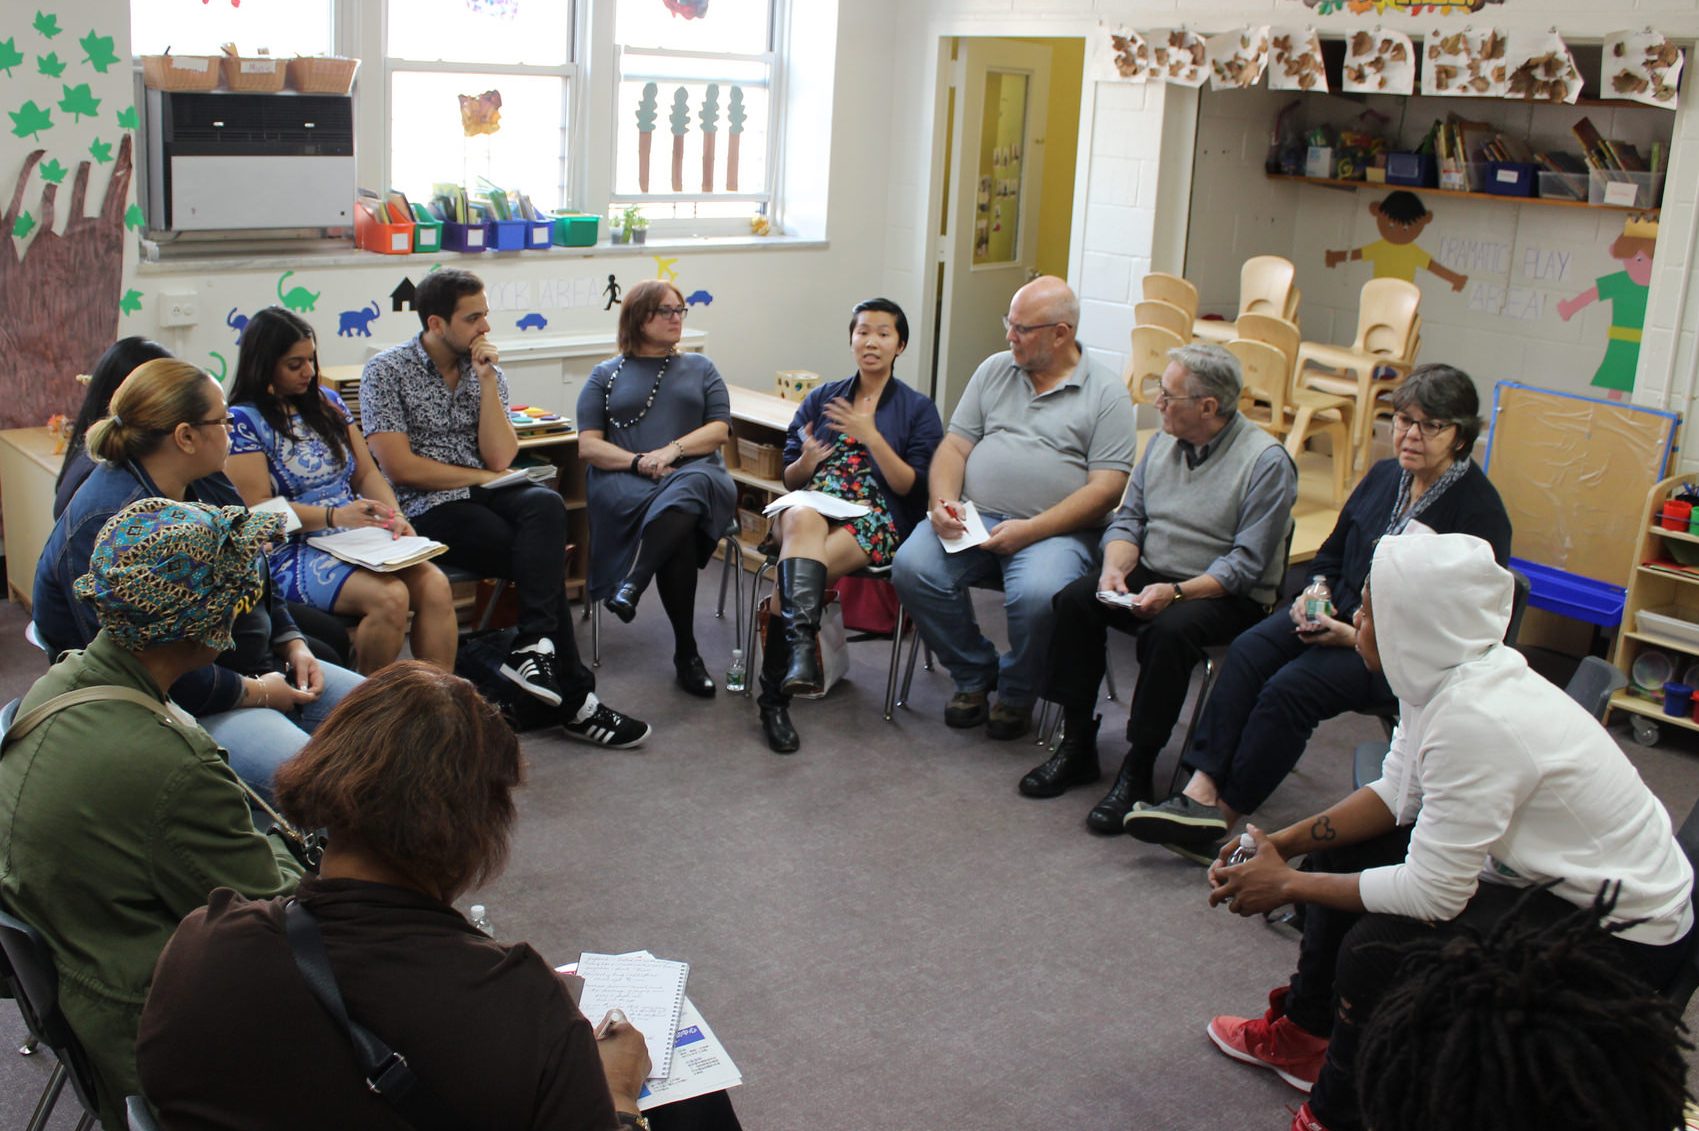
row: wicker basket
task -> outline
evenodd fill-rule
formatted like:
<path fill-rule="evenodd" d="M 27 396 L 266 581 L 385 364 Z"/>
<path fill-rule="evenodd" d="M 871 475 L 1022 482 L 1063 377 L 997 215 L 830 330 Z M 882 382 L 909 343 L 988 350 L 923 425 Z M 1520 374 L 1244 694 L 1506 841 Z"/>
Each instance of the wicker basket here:
<path fill-rule="evenodd" d="M 770 445 L 763 444 L 740 437 L 737 441 L 738 455 L 738 464 L 741 470 L 758 477 L 771 480 L 779 479 L 782 450 Z"/>
<path fill-rule="evenodd" d="M 143 59 L 143 80 L 146 88 L 170 91 L 211 91 L 218 86 L 221 74 L 218 57 L 199 56 L 147 55 Z"/>
<path fill-rule="evenodd" d="M 224 84 L 231 91 L 255 93 L 272 93 L 282 90 L 286 75 L 286 69 L 284 60 L 266 57 L 246 58 L 225 56 L 222 60 Z"/>
<path fill-rule="evenodd" d="M 334 57 L 298 57 L 288 62 L 287 72 L 290 89 L 305 93 L 349 94 L 360 63 L 358 59 Z"/>

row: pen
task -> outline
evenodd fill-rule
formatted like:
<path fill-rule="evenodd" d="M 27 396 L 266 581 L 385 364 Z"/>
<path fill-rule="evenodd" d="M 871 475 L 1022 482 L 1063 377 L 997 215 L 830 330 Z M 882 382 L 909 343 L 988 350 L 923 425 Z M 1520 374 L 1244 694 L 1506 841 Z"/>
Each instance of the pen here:
<path fill-rule="evenodd" d="M 962 517 L 953 504 L 944 499 L 938 500 L 949 516 L 957 522 L 962 522 Z"/>
<path fill-rule="evenodd" d="M 599 1040 L 606 1036 L 610 1029 L 617 1024 L 629 1024 L 627 1017 L 621 1010 L 616 1008 L 610 1010 L 601 1023 L 597 1027 L 593 1035 L 595 1039 Z"/>

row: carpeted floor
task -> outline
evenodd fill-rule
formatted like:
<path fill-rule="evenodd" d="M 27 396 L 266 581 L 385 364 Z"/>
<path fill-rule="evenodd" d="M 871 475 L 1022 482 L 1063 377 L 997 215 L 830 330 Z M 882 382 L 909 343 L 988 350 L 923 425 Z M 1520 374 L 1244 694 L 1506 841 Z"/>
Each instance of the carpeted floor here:
<path fill-rule="evenodd" d="M 1287 977 L 1296 951 L 1293 935 L 1207 907 L 1202 869 L 1154 847 L 1088 835 L 1082 822 L 1096 789 L 1042 802 L 1018 797 L 1014 783 L 1040 756 L 1030 741 L 1000 744 L 941 725 L 950 683 L 942 672 L 917 672 L 911 706 L 888 725 L 879 716 L 888 643 L 853 644 L 851 676 L 824 701 L 796 705 L 802 752 L 779 758 L 762 745 L 752 701 L 725 695 L 705 704 L 671 686 L 671 636 L 652 596 L 630 627 L 604 617 L 601 693 L 611 704 L 652 721 L 656 736 L 639 752 L 603 752 L 545 734 L 525 738 L 530 770 L 512 865 L 498 881 L 462 901 L 486 903 L 499 938 L 527 941 L 556 963 L 590 950 L 646 949 L 692 963 L 688 991 L 745 1074 L 733 1096 L 747 1128 L 975 1128 L 1285 1129 L 1301 1096 L 1269 1073 L 1224 1059 L 1202 1032 L 1215 1012 L 1260 1013 L 1266 991 Z M 1271 828 L 1314 811 L 1347 791 L 1352 746 L 1379 733 L 1378 723 L 1355 717 L 1325 723 L 1298 769 L 1260 815 Z M 1648 781 L 1678 818 L 1699 795 L 1692 742 L 1646 750 L 1618 735 Z M 0 1043 L 0 1125 L 23 1125 L 51 1066 L 43 1057 L 21 1059 Z M 22 638 L 23 613 L 13 604 L 0 609 L 0 699 L 19 695 L 44 665 Z M 731 621 L 712 617 L 718 565 L 703 574 L 699 635 L 711 672 L 722 673 L 732 644 Z M 1119 761 L 1125 707 L 1106 702 L 1100 748 L 1110 770 Z M 1124 695 L 1137 675 L 1129 640 L 1116 640 L 1114 657 Z M 0 1041 L 16 1046 L 23 1024 L 10 1004 L 0 1004 Z M 983 594 L 989 632 L 1001 635 L 1001 616 Z M 73 1102 L 65 1100 L 52 1126 L 71 1128 Z M 1158 772 L 1164 781 L 1181 738 L 1178 729 Z"/>

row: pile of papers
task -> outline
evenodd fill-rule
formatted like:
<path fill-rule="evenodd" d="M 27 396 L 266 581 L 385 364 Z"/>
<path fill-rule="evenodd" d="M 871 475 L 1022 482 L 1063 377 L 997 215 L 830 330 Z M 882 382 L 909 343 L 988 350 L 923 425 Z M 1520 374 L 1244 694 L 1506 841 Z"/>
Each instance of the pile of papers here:
<path fill-rule="evenodd" d="M 445 544 L 419 536 L 394 537 L 389 530 L 378 527 L 360 527 L 308 538 L 308 544 L 346 562 L 379 572 L 398 571 L 440 555 L 448 549 Z"/>

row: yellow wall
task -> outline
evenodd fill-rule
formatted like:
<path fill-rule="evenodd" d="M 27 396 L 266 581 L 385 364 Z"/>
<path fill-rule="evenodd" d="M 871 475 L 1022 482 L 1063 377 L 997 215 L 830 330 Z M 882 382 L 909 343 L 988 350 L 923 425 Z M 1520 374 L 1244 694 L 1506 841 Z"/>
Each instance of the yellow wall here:
<path fill-rule="evenodd" d="M 1039 222 L 1037 268 L 1042 273 L 1067 278 L 1079 137 L 1079 115 L 1082 93 L 1086 41 L 1080 38 L 1023 38 L 1022 41 L 1052 48 L 1051 76 L 1045 132 L 1046 139 Z"/>

